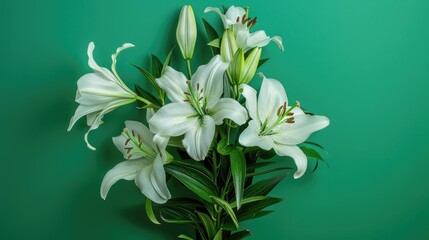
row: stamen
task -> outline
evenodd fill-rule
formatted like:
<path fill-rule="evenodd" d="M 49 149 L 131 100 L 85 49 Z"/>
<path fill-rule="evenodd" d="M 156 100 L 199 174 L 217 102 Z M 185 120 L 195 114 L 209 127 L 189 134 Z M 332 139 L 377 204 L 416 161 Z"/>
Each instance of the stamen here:
<path fill-rule="evenodd" d="M 184 92 L 184 94 L 190 96 L 190 93 L 186 92 Z"/>
<path fill-rule="evenodd" d="M 202 96 L 197 100 L 200 101 L 203 99 L 203 96 Z"/>
<path fill-rule="evenodd" d="M 136 131 L 132 130 L 132 136 L 136 137 L 135 136 L 135 132 Z"/>
<path fill-rule="evenodd" d="M 201 88 L 200 93 L 202 93 L 204 89 L 205 88 Z"/>
<path fill-rule="evenodd" d="M 123 149 L 127 150 L 127 154 L 131 153 L 129 152 L 134 148 L 132 147 L 127 147 Z"/>
<path fill-rule="evenodd" d="M 128 145 L 129 141 L 130 143 L 130 138 L 129 138 L 125 141 L 125 145 Z"/>
<path fill-rule="evenodd" d="M 200 86 L 198 82 L 196 86 L 197 87 L 197 91 L 199 91 Z"/>
<path fill-rule="evenodd" d="M 294 114 L 294 112 L 290 112 L 286 115 L 289 116 L 293 116 Z"/>
<path fill-rule="evenodd" d="M 241 21 L 239 21 L 239 18 L 240 20 L 239 15 L 236 20 L 237 23 Z"/>
<path fill-rule="evenodd" d="M 131 153 L 128 157 L 129 160 L 132 156 Z"/>
<path fill-rule="evenodd" d="M 138 142 L 141 143 L 142 142 L 142 138 L 141 135 L 138 134 Z"/>
<path fill-rule="evenodd" d="M 286 123 L 295 123 L 294 118 L 295 117 L 291 117 L 291 118 L 286 119 Z"/>
<path fill-rule="evenodd" d="M 282 108 L 282 106 L 280 106 L 277 111 L 277 116 L 280 116 Z"/>

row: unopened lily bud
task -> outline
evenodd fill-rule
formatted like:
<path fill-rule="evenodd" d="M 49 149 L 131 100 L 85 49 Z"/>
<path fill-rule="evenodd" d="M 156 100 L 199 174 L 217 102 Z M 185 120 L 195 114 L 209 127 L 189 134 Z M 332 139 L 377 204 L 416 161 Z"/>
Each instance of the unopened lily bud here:
<path fill-rule="evenodd" d="M 244 64 L 244 68 L 242 74 L 242 81 L 239 83 L 243 83 L 248 84 L 253 78 L 255 74 L 258 67 L 262 51 L 262 49 L 258 47 L 255 47 L 250 53 L 247 57 Z"/>
<path fill-rule="evenodd" d="M 239 48 L 234 55 L 232 60 L 230 64 L 229 70 L 231 74 L 231 80 L 235 85 L 239 85 L 242 80 L 242 74 L 244 69 L 245 63 L 244 54 L 243 49 Z"/>
<path fill-rule="evenodd" d="M 182 7 L 179 18 L 178 25 L 176 31 L 176 38 L 181 51 L 182 55 L 185 60 L 189 60 L 192 59 L 194 51 L 197 35 L 197 30 L 195 18 L 193 10 L 191 5 L 186 5 Z"/>
<path fill-rule="evenodd" d="M 221 48 L 220 50 L 222 59 L 225 62 L 231 62 L 235 53 L 237 50 L 238 49 L 233 30 L 228 29 L 226 31 L 225 29 L 223 36 L 222 35 Z"/>

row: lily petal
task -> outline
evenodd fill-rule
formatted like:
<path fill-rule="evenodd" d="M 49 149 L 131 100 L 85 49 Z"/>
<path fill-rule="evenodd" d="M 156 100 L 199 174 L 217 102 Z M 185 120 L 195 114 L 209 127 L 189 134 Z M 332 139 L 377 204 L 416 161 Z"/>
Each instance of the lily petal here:
<path fill-rule="evenodd" d="M 157 192 L 162 198 L 167 200 L 171 198 L 171 195 L 168 189 L 166 182 L 166 177 L 163 163 L 164 164 L 165 160 L 163 157 L 159 156 L 154 160 L 153 165 L 153 170 L 150 177 L 151 177 L 151 182 L 154 188 Z"/>
<path fill-rule="evenodd" d="M 135 178 L 135 184 L 139 187 L 141 191 L 146 197 L 155 202 L 161 204 L 165 203 L 168 199 L 164 198 L 165 196 L 160 195 L 153 184 L 151 177 L 154 170 L 153 162 L 149 160 L 144 159 L 143 158 L 144 162 L 143 166 L 140 171 Z"/>
<path fill-rule="evenodd" d="M 88 131 L 85 133 L 84 138 L 88 148 L 95 151 L 97 149 L 91 145 L 88 140 L 88 138 L 89 132 L 98 128 L 102 121 L 101 120 L 104 116 L 107 113 L 113 110 L 118 107 L 129 104 L 137 100 L 133 99 L 130 99 L 132 100 L 126 99 L 121 99 L 108 103 L 103 109 L 94 119 Z"/>
<path fill-rule="evenodd" d="M 247 128 L 243 131 L 239 137 L 239 143 L 244 146 L 251 147 L 257 146 L 263 149 L 268 151 L 269 150 L 273 147 L 274 143 L 272 139 L 270 137 L 266 136 L 259 136 L 261 128 L 260 124 L 256 121 L 252 119 L 249 123 Z"/>
<path fill-rule="evenodd" d="M 275 122 L 277 118 L 277 111 L 280 106 L 283 106 L 284 103 L 287 102 L 287 97 L 284 88 L 280 82 L 274 79 L 267 78 L 263 75 L 263 80 L 260 91 L 258 101 L 258 108 L 259 118 L 262 123 L 268 120 L 268 126 Z"/>
<path fill-rule="evenodd" d="M 243 17 L 246 13 L 244 9 L 240 7 L 235 7 L 233 4 L 232 6 L 228 8 L 227 12 L 225 13 L 226 21 L 228 25 L 231 25 L 237 22 L 237 20 L 238 18 L 241 22 Z"/>
<path fill-rule="evenodd" d="M 241 125 L 245 123 L 247 121 L 248 117 L 246 109 L 238 102 L 235 100 L 231 98 L 221 98 L 217 103 L 211 110 L 214 114 L 212 116 L 214 120 L 216 125 L 218 125 L 222 124 L 224 118 L 225 119 L 226 118 L 231 120 L 235 122 L 236 124 Z"/>
<path fill-rule="evenodd" d="M 267 45 L 272 41 L 276 43 L 279 48 L 283 51 L 284 51 L 284 48 L 282 42 L 282 38 L 278 36 L 271 38 L 266 35 L 265 31 L 261 30 L 259 30 L 248 35 L 247 42 L 247 46 L 250 48 L 259 47 L 263 47 Z"/>
<path fill-rule="evenodd" d="M 92 42 L 90 42 L 88 46 L 87 52 L 88 58 L 88 64 L 96 73 L 100 73 L 101 74 L 111 81 L 115 82 L 117 81 L 115 77 L 107 68 L 101 67 L 97 64 L 93 57 L 93 51 L 95 47 L 94 43 Z"/>
<path fill-rule="evenodd" d="M 274 149 L 279 156 L 287 156 L 292 157 L 297 167 L 297 171 L 294 174 L 294 178 L 297 179 L 301 177 L 305 172 L 307 168 L 307 164 L 308 164 L 306 156 L 298 146 L 291 146 L 279 144 L 274 144 Z"/>
<path fill-rule="evenodd" d="M 229 64 L 222 61 L 220 55 L 216 55 L 216 56 L 212 58 L 208 64 L 200 66 L 192 77 L 191 82 L 192 85 L 195 89 L 198 83 L 199 87 L 203 89 L 205 98 L 207 99 L 207 106 L 210 110 L 217 102 L 220 98 L 223 92 L 223 77 L 226 70 Z"/>
<path fill-rule="evenodd" d="M 195 160 L 203 160 L 207 155 L 209 148 L 214 137 L 215 129 L 215 123 L 213 118 L 205 114 L 202 119 L 195 122 L 193 127 L 189 129 L 189 130 L 185 135 L 183 140 L 183 144 L 186 149 L 188 154 Z"/>
<path fill-rule="evenodd" d="M 193 116 L 197 116 L 198 114 L 195 110 L 190 104 L 184 102 L 182 103 L 170 103 L 164 106 L 156 112 L 154 116 L 150 119 L 149 124 L 151 131 L 162 136 L 179 136 L 184 134 L 194 127 L 198 118 Z"/>
<path fill-rule="evenodd" d="M 246 100 L 246 107 L 249 113 L 249 115 L 252 119 L 256 121 L 260 124 L 260 122 L 258 112 L 258 107 L 256 94 L 257 94 L 256 90 L 250 86 L 246 84 L 243 84 L 238 87 L 241 89 L 242 89 L 242 94 Z"/>
<path fill-rule="evenodd" d="M 143 165 L 143 163 L 141 159 L 137 160 L 128 160 L 121 162 L 109 171 L 106 174 L 103 179 L 101 184 L 100 193 L 101 197 L 105 200 L 111 186 L 117 182 L 117 181 L 122 179 L 127 180 L 131 180 L 135 178 L 137 174 L 141 169 Z"/>
<path fill-rule="evenodd" d="M 183 102 L 186 98 L 185 92 L 189 92 L 189 90 L 187 84 L 187 79 L 183 73 L 179 72 L 168 66 L 165 72 L 161 77 L 156 79 L 157 84 L 164 90 L 165 90 L 168 97 L 172 102 Z"/>
<path fill-rule="evenodd" d="M 204 13 L 210 12 L 212 11 L 217 13 L 221 19 L 223 23 L 225 29 L 229 28 L 228 27 L 228 22 L 225 15 L 223 14 L 222 13 L 219 9 L 220 8 L 208 7 L 204 10 Z"/>
<path fill-rule="evenodd" d="M 296 145 L 301 143 L 305 141 L 312 133 L 323 129 L 328 126 L 330 122 L 328 118 L 324 116 L 320 116 L 314 115 L 313 116 L 304 114 L 302 110 L 296 107 L 292 112 L 294 112 L 294 123 L 285 123 L 278 126 L 273 131 L 277 133 L 272 135 L 273 140 L 282 144 L 291 145 Z"/>

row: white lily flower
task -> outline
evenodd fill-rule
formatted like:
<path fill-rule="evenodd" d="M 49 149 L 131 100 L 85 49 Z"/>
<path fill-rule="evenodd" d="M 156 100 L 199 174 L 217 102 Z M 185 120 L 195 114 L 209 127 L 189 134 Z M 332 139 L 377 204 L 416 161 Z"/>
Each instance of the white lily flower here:
<path fill-rule="evenodd" d="M 90 41 L 87 52 L 88 56 L 88 64 L 95 72 L 86 74 L 79 79 L 77 83 L 78 87 L 75 100 L 79 105 L 71 119 L 68 129 L 69 132 L 77 120 L 86 115 L 87 117 L 87 125 L 90 127 L 84 138 L 87 145 L 92 151 L 96 149 L 88 143 L 88 135 L 91 130 L 97 129 L 102 122 L 103 115 L 116 108 L 136 101 L 136 94 L 125 85 L 116 72 L 116 59 L 121 51 L 127 48 L 133 47 L 134 45 L 127 43 L 118 48 L 116 52 L 112 56 L 112 72 L 105 68 L 98 65 L 93 58 L 94 43 Z"/>
<path fill-rule="evenodd" d="M 152 140 L 154 136 L 145 125 L 136 121 L 125 121 L 126 127 L 121 135 L 112 138 L 115 145 L 123 154 L 126 160 L 118 164 L 107 173 L 103 179 L 100 190 L 101 197 L 105 200 L 111 186 L 121 179 L 128 180 L 134 180 L 136 184 L 144 195 L 152 201 L 160 204 L 164 203 L 172 197 L 167 187 L 165 172 L 163 165 L 167 160 L 167 154 L 165 150 L 167 143 L 166 141 L 157 142 Z"/>
<path fill-rule="evenodd" d="M 215 132 L 215 125 L 222 125 L 223 119 L 227 118 L 239 125 L 244 124 L 247 120 L 247 110 L 235 100 L 231 98 L 221 98 L 223 91 L 223 77 L 228 64 L 223 62 L 218 54 L 206 65 L 200 66 L 192 77 L 189 82 L 184 74 L 175 70 L 171 67 L 167 67 L 165 72 L 161 77 L 156 80 L 160 87 L 165 90 L 167 95 L 171 102 L 160 109 L 155 113 L 149 121 L 149 125 L 151 130 L 158 135 L 172 137 L 184 135 L 182 142 L 188 153 L 194 160 L 203 160 L 207 154 Z"/>
<path fill-rule="evenodd" d="M 246 107 L 252 120 L 250 121 L 248 126 L 239 137 L 239 141 L 241 145 L 251 147 L 256 146 L 266 150 L 274 149 L 278 156 L 289 156 L 293 158 L 297 166 L 297 170 L 294 174 L 295 179 L 300 177 L 305 173 L 307 166 L 307 157 L 297 145 L 304 142 L 313 132 L 323 129 L 329 125 L 329 119 L 324 116 L 311 116 L 304 113 L 300 108 L 298 102 L 292 106 L 288 106 L 288 100 L 284 88 L 280 82 L 274 79 L 269 79 L 264 76 L 258 99 L 256 96 L 256 90 L 249 86 L 244 84 L 240 86 L 243 91 L 242 93 L 246 100 Z"/>
<path fill-rule="evenodd" d="M 253 48 L 258 47 L 263 47 L 267 45 L 272 41 L 277 44 L 277 46 L 284 52 L 284 47 L 282 42 L 282 38 L 278 36 L 270 37 L 266 35 L 265 31 L 261 30 L 255 31 L 257 32 L 250 33 L 249 30 L 256 22 L 256 18 L 252 19 L 249 19 L 244 9 L 240 7 L 230 6 L 225 14 L 222 13 L 219 8 L 207 7 L 204 12 L 206 13 L 212 11 L 217 13 L 220 17 L 223 23 L 225 29 L 229 29 L 233 30 L 236 40 L 238 47 L 243 49 L 245 53 L 246 52 Z"/>

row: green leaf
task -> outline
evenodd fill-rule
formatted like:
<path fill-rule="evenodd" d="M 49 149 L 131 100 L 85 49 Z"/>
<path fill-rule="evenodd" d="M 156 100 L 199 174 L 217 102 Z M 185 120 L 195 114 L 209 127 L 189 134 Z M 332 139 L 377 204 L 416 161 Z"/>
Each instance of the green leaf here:
<path fill-rule="evenodd" d="M 214 237 L 213 240 L 224 240 L 222 239 L 223 229 L 222 228 L 220 229 L 219 230 Z"/>
<path fill-rule="evenodd" d="M 317 143 L 308 141 L 305 141 L 304 144 L 314 145 L 315 146 L 325 151 L 326 153 L 327 151 L 324 147 Z"/>
<path fill-rule="evenodd" d="M 207 201 L 211 202 L 211 198 L 208 196 L 217 196 L 217 190 L 216 186 L 211 179 L 199 171 L 196 171 L 195 169 L 188 167 L 173 164 L 169 164 L 164 166 L 166 172 L 174 177 L 189 189 L 201 198 Z"/>
<path fill-rule="evenodd" d="M 263 153 L 258 156 L 262 159 L 270 159 L 274 157 L 275 155 L 276 157 L 276 154 L 274 150 L 275 149 L 272 149 L 268 151 L 263 151 Z"/>
<path fill-rule="evenodd" d="M 279 198 L 267 197 L 263 199 L 249 203 L 243 206 L 241 210 L 237 212 L 237 218 L 241 221 L 247 220 L 260 217 L 269 213 L 263 212 L 265 213 L 258 213 L 262 210 L 268 207 L 278 203 L 282 201 L 284 199 Z"/>
<path fill-rule="evenodd" d="M 165 218 L 161 213 L 161 218 L 164 222 L 174 224 L 185 224 L 194 223 L 194 221 L 192 220 L 175 219 L 169 219 Z"/>
<path fill-rule="evenodd" d="M 313 159 L 324 161 L 323 157 L 315 150 L 307 147 L 305 146 L 300 146 L 300 148 L 308 158 L 315 158 Z"/>
<path fill-rule="evenodd" d="M 251 197 L 242 199 L 242 205 L 245 205 L 246 204 L 255 202 L 265 200 L 269 198 L 268 196 L 253 196 L 255 197 Z M 230 204 L 232 208 L 236 208 L 237 207 L 237 203 L 235 202 L 233 202 Z"/>
<path fill-rule="evenodd" d="M 282 175 L 275 176 L 258 182 L 253 184 L 247 188 L 246 188 L 244 192 L 244 196 L 245 198 L 255 196 L 264 196 L 268 194 L 271 190 L 281 182 L 287 174 L 280 174 Z"/>
<path fill-rule="evenodd" d="M 162 63 L 158 57 L 152 54 L 151 56 L 152 74 L 155 78 L 159 78 L 161 76 L 163 64 Z"/>
<path fill-rule="evenodd" d="M 263 167 L 268 166 L 275 163 L 276 162 L 269 162 L 266 161 L 262 162 L 257 162 L 253 164 L 247 166 L 247 170 L 249 171 L 251 170 L 255 170 L 255 169 Z"/>
<path fill-rule="evenodd" d="M 184 234 L 180 234 L 178 237 L 178 238 L 188 240 L 194 240 L 194 239 Z"/>
<path fill-rule="evenodd" d="M 168 54 L 164 63 L 162 67 L 161 75 L 161 77 L 163 73 L 164 74 L 166 67 L 170 65 L 172 55 L 173 51 L 176 48 L 174 47 L 173 47 Z"/>
<path fill-rule="evenodd" d="M 153 96 L 153 95 L 142 88 L 139 85 L 135 84 L 135 88 L 137 95 L 144 98 L 152 103 L 155 107 L 160 108 L 161 106 L 161 104 L 157 98 Z M 141 104 L 145 104 L 143 103 L 142 103 L 139 101 Z"/>
<path fill-rule="evenodd" d="M 204 26 L 207 34 L 208 40 L 208 42 L 210 42 L 214 40 L 219 38 L 219 36 L 216 30 L 204 19 L 203 20 Z M 213 55 L 214 56 L 218 54 L 220 54 L 220 49 L 215 47 L 210 47 Z"/>
<path fill-rule="evenodd" d="M 212 47 L 219 48 L 220 48 L 220 39 L 218 38 L 216 39 L 215 39 L 208 43 L 207 45 Z"/>
<path fill-rule="evenodd" d="M 240 231 L 233 234 L 229 237 L 228 236 L 227 240 L 240 240 L 248 237 L 251 236 L 251 232 L 248 230 L 242 230 L 244 231 Z"/>
<path fill-rule="evenodd" d="M 278 168 L 268 169 L 259 171 L 257 172 L 247 173 L 247 177 L 251 177 L 270 173 L 277 171 L 292 169 L 293 168 L 287 167 L 280 167 Z"/>
<path fill-rule="evenodd" d="M 203 165 L 203 161 L 196 161 L 192 159 L 185 159 L 183 160 L 175 161 L 174 164 L 177 165 L 184 167 L 193 168 L 198 171 L 207 176 L 208 178 L 213 179 L 213 175 L 211 171 L 210 171 Z"/>
<path fill-rule="evenodd" d="M 244 186 L 246 175 L 246 160 L 242 151 L 236 148 L 235 149 L 231 151 L 230 156 L 231 172 L 233 179 L 234 186 L 237 205 L 237 209 L 240 209 L 241 205 L 241 200 L 243 196 Z"/>
<path fill-rule="evenodd" d="M 233 149 L 233 147 L 229 145 L 228 140 L 227 138 L 224 138 L 220 140 L 217 146 L 217 149 L 218 153 L 225 156 L 230 154 L 230 153 Z"/>
<path fill-rule="evenodd" d="M 260 68 L 263 64 L 269 60 L 269 58 L 264 58 L 266 59 L 260 59 L 258 65 L 257 69 L 258 68 Z"/>
<path fill-rule="evenodd" d="M 241 216 L 240 221 L 245 221 L 258 218 L 263 217 L 274 212 L 275 211 L 265 210 L 263 211 L 259 211 L 255 213 L 247 215 L 248 216 L 242 217 Z"/>
<path fill-rule="evenodd" d="M 237 230 L 239 227 L 239 226 L 237 218 L 232 208 L 229 204 L 229 203 L 222 199 L 214 196 L 211 196 L 211 197 L 219 206 L 223 208 L 230 217 L 234 224 Z"/>
<path fill-rule="evenodd" d="M 139 67 L 136 65 L 132 64 L 132 66 L 133 66 L 143 74 L 144 76 L 151 84 L 155 89 L 157 93 L 160 93 L 161 90 L 157 83 L 156 84 L 155 78 L 151 73 L 144 69 Z"/>
<path fill-rule="evenodd" d="M 199 212 L 197 212 L 198 215 L 204 227 L 206 234 L 207 232 L 208 238 L 209 239 L 213 239 L 216 234 L 215 226 L 214 225 L 211 218 L 206 214 Z"/>
<path fill-rule="evenodd" d="M 152 201 L 150 199 L 146 198 L 145 203 L 145 207 L 146 213 L 151 222 L 158 225 L 161 224 L 157 219 L 154 213 L 152 205 Z"/>

